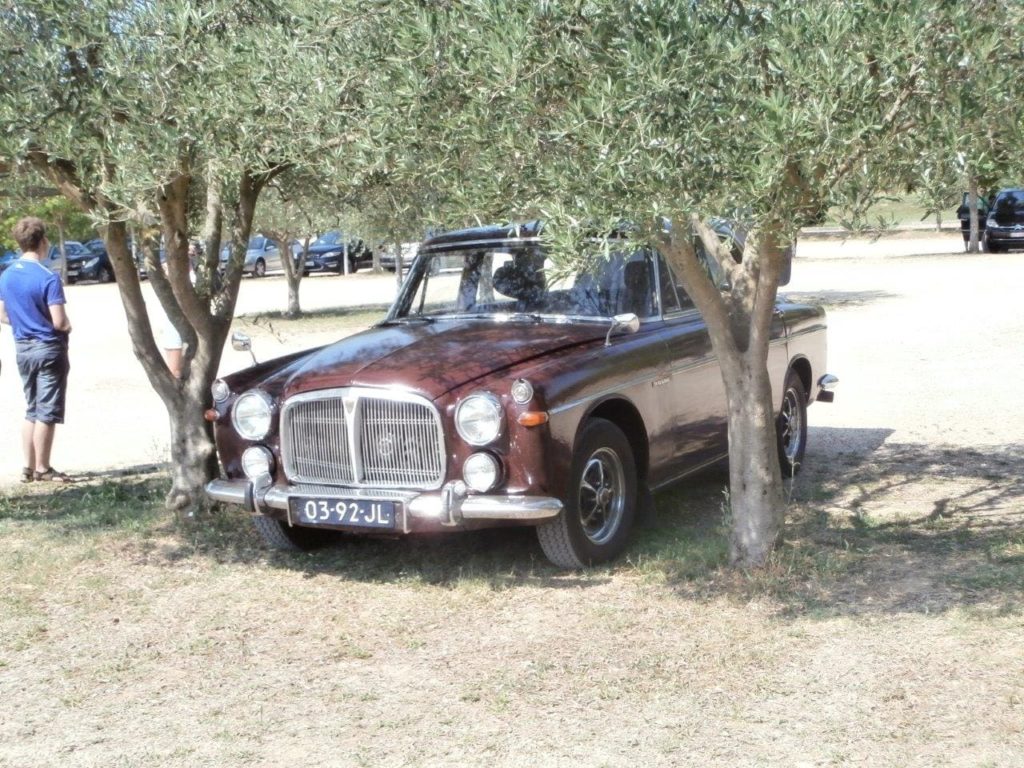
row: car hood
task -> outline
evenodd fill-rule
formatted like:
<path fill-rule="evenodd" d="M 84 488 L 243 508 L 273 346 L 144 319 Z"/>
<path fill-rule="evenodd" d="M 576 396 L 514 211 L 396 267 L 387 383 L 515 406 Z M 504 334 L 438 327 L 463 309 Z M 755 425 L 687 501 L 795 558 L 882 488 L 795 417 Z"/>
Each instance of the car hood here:
<path fill-rule="evenodd" d="M 486 376 L 547 355 L 557 355 L 580 345 L 603 342 L 608 327 L 601 323 L 556 323 L 500 322 L 474 321 L 437 321 L 431 324 L 382 326 L 368 330 L 294 360 L 264 381 L 263 386 L 285 398 L 303 392 L 336 387 L 359 386 L 381 388 L 396 387 L 435 400 L 454 389 Z"/>
<path fill-rule="evenodd" d="M 341 244 L 330 245 L 324 244 L 310 244 L 308 247 L 308 255 L 319 255 L 328 253 L 341 252 L 344 246 Z"/>

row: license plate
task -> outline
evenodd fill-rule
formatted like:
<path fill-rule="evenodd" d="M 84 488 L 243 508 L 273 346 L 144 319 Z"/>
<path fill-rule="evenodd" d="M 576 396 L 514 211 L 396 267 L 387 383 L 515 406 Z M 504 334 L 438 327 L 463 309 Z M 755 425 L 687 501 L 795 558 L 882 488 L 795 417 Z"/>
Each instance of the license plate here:
<path fill-rule="evenodd" d="M 393 529 L 395 525 L 395 503 L 390 501 L 358 499 L 291 497 L 289 501 L 291 517 L 294 521 L 301 524 L 380 529 Z"/>
<path fill-rule="evenodd" d="M 1016 231 L 1010 233 L 1010 237 L 1013 238 L 1024 238 L 1024 231 Z"/>

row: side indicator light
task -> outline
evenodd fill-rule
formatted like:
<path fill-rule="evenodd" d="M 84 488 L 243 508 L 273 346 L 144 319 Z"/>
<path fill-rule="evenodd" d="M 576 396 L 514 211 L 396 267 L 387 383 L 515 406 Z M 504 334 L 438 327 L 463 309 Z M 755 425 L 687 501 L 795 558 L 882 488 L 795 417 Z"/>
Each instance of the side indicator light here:
<path fill-rule="evenodd" d="M 527 427 L 532 427 L 544 424 L 549 421 L 549 414 L 544 411 L 526 411 L 519 415 L 517 419 L 518 423 Z"/>
<path fill-rule="evenodd" d="M 206 421 L 212 422 L 216 422 L 219 418 L 219 414 L 217 410 L 213 409 L 209 409 L 204 412 L 204 417 Z"/>

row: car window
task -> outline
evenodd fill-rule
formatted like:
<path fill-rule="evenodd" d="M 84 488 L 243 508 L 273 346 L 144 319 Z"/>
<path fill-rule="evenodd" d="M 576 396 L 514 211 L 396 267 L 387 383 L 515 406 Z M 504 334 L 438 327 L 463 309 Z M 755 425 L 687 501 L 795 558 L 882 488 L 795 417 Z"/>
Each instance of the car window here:
<path fill-rule="evenodd" d="M 644 319 L 655 314 L 653 261 L 646 251 L 617 251 L 594 257 L 585 269 L 573 273 L 557 267 L 537 246 L 521 248 L 502 248 L 434 254 L 420 263 L 413 277 L 415 295 L 407 313 L 437 315 L 461 314 L 479 316 L 525 313 L 540 315 L 604 318 L 631 312 Z"/>
<path fill-rule="evenodd" d="M 325 233 L 316 239 L 312 244 L 315 245 L 322 245 L 327 246 L 339 244 L 342 238 L 342 233 L 335 231 Z"/>
<path fill-rule="evenodd" d="M 691 307 L 692 303 L 686 293 L 677 282 L 663 255 L 659 252 L 657 256 L 659 275 L 661 307 L 664 314 L 668 314 L 680 311 L 684 308 L 684 300 L 686 308 Z"/>

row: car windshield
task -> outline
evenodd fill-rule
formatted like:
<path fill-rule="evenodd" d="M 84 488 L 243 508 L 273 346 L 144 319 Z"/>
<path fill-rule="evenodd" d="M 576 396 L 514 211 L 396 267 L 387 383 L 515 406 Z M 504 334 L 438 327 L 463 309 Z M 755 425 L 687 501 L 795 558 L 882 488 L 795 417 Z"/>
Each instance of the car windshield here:
<path fill-rule="evenodd" d="M 331 231 L 333 232 L 328 232 L 320 236 L 313 241 L 312 245 L 317 245 L 330 246 L 340 244 L 343 234 L 337 231 Z"/>
<path fill-rule="evenodd" d="M 536 246 L 524 247 L 462 250 L 425 254 L 418 261 L 404 295 L 404 302 L 394 316 L 398 318 L 429 318 L 462 317 L 506 319 L 512 316 L 525 315 L 533 319 L 554 318 L 607 319 L 615 315 L 632 312 L 642 319 L 654 315 L 652 263 L 645 251 L 612 251 L 607 255 L 594 255 L 587 268 L 566 275 Z"/>
<path fill-rule="evenodd" d="M 995 202 L 994 207 L 997 213 L 1010 213 L 1019 214 L 1024 213 L 1024 191 L 1017 190 L 1000 193 Z"/>

